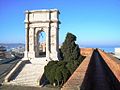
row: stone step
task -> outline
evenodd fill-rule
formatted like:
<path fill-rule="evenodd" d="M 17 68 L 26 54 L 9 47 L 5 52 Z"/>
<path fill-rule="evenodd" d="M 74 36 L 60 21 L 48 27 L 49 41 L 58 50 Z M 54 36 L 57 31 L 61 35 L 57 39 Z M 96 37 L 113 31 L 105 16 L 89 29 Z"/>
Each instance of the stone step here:
<path fill-rule="evenodd" d="M 32 77 L 41 75 L 41 73 L 33 73 L 31 74 L 25 74 L 17 76 L 16 79 L 19 78 L 26 77 L 26 78 L 30 76 L 34 76 Z"/>
<path fill-rule="evenodd" d="M 42 76 L 39 72 L 38 75 L 34 74 L 35 75 L 31 75 L 27 76 L 29 75 L 20 76 L 14 79 L 15 80 L 21 79 L 25 79 L 34 78 Z"/>
<path fill-rule="evenodd" d="M 24 83 L 28 83 L 32 82 L 33 83 L 37 83 L 37 80 L 25 80 L 27 81 L 20 80 L 22 81 L 18 80 L 20 81 L 13 81 L 11 82 L 22 83 L 20 82 Z"/>
<path fill-rule="evenodd" d="M 10 84 L 15 85 L 24 85 L 31 86 L 35 86 L 39 84 L 36 82 L 10 82 Z"/>
<path fill-rule="evenodd" d="M 38 80 L 38 78 L 34 77 L 30 77 L 32 78 L 19 78 L 12 81 L 14 81 L 25 80 L 30 80 L 28 79 L 34 80 Z"/>
<path fill-rule="evenodd" d="M 40 76 L 41 78 L 44 72 L 44 67 L 45 65 L 30 64 L 29 64 L 26 64 L 15 79 L 9 82 L 12 84 L 17 85 L 23 85 L 34 86 L 39 85 L 39 81 L 38 81 L 40 78 Z"/>

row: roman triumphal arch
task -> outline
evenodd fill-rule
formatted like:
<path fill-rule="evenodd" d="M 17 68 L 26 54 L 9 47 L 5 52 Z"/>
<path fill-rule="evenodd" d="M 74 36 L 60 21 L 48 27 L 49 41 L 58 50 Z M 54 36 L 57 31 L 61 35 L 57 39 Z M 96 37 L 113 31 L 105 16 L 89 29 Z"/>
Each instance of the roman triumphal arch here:
<path fill-rule="evenodd" d="M 58 14 L 59 16 L 59 11 L 56 9 L 51 9 L 49 10 L 36 10 L 26 11 L 25 14 L 26 15 L 25 20 L 25 21 L 26 41 L 24 58 L 17 63 L 16 65 L 9 73 L 5 78 L 5 79 L 4 83 L 9 84 L 17 85 L 34 86 L 38 86 L 40 85 L 42 80 L 43 80 L 44 68 L 50 60 L 59 60 L 59 56 L 58 52 L 59 46 L 59 19 Z"/>
<path fill-rule="evenodd" d="M 45 58 L 49 61 L 50 60 L 58 60 L 58 56 L 59 56 L 58 52 L 59 46 L 59 22 L 60 24 L 59 19 L 59 11 L 56 9 L 52 9 L 48 10 L 38 10 L 26 11 L 25 14 L 26 15 L 25 20 L 25 25 L 26 37 L 26 41 L 25 50 L 24 59 L 29 59 L 29 60 L 31 59 L 44 57 Z M 39 38 L 39 35 L 43 35 L 39 33 L 44 32 L 46 37 L 45 38 L 44 44 L 43 42 L 40 42 L 38 41 L 42 38 Z M 41 51 L 43 51 L 42 55 L 41 52 Z M 43 49 L 40 49 L 41 48 Z M 43 55 L 44 54 L 46 55 Z"/>

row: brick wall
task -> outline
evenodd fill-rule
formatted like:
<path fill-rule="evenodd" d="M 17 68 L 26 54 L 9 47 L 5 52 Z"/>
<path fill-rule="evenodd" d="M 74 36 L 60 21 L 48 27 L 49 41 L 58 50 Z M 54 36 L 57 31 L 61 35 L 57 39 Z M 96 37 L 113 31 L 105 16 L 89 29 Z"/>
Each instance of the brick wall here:
<path fill-rule="evenodd" d="M 100 54 L 104 60 L 106 62 L 108 66 L 114 74 L 120 83 L 120 64 L 117 63 L 117 62 L 107 55 L 108 54 L 100 50 L 98 50 Z"/>
<path fill-rule="evenodd" d="M 80 48 L 80 54 L 84 56 L 86 56 L 90 55 L 90 54 L 93 50 L 93 48 Z"/>

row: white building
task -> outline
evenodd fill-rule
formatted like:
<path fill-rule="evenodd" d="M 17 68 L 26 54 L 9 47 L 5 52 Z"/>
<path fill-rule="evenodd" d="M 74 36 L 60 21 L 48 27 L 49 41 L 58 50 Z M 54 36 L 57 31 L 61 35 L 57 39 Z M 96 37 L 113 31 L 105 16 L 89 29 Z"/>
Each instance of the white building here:
<path fill-rule="evenodd" d="M 115 56 L 120 59 L 120 48 L 115 48 Z"/>

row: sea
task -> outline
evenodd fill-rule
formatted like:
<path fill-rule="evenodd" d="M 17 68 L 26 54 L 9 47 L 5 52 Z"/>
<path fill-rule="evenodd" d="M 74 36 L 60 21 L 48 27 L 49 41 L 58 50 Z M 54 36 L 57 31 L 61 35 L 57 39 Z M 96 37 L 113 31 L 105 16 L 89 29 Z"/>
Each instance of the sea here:
<path fill-rule="evenodd" d="M 99 49 L 106 51 L 104 52 L 113 53 L 115 52 L 115 47 L 106 48 L 104 47 L 105 48 L 101 48 Z"/>
<path fill-rule="evenodd" d="M 96 46 L 86 46 L 86 47 L 83 46 L 80 46 L 80 48 L 97 48 L 100 49 L 108 53 L 114 53 L 115 52 L 115 48 L 118 48 L 118 47 L 100 47 L 100 46 L 98 46 L 96 47 Z M 120 48 L 120 47 L 119 47 Z"/>

